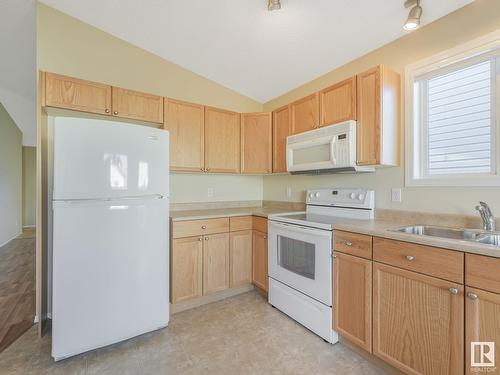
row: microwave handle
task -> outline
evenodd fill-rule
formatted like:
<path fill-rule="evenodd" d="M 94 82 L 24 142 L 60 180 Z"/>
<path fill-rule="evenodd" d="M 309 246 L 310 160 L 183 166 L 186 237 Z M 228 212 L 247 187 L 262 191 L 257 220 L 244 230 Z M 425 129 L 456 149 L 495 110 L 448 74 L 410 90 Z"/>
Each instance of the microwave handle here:
<path fill-rule="evenodd" d="M 330 142 L 330 155 L 331 163 L 334 165 L 338 164 L 337 163 L 337 162 L 334 151 L 334 145 L 336 141 L 336 137 L 333 137 Z"/>

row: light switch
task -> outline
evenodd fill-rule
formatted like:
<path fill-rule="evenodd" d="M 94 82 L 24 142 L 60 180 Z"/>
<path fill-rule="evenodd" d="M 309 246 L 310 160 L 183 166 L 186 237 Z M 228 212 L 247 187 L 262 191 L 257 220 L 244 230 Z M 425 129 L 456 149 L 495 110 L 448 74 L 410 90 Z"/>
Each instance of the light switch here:
<path fill-rule="evenodd" d="M 402 201 L 402 192 L 401 188 L 392 188 L 391 191 L 391 201 L 401 203 Z"/>
<path fill-rule="evenodd" d="M 207 196 L 209 197 L 213 197 L 214 195 L 214 189 L 213 187 L 209 187 L 207 191 Z"/>
<path fill-rule="evenodd" d="M 286 194 L 287 198 L 291 198 L 292 196 L 292 189 L 291 187 L 287 187 L 286 190 Z"/>

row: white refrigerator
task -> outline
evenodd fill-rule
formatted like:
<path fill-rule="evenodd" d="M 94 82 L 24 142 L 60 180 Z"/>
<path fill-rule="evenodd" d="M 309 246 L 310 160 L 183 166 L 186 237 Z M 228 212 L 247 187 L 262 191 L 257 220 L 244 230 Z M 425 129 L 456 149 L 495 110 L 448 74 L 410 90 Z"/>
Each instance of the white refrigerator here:
<path fill-rule="evenodd" d="M 169 136 L 167 131 L 150 127 L 93 119 L 55 117 L 53 121 L 52 259 L 52 356 L 57 360 L 121 341 L 168 325 L 169 313 Z"/>

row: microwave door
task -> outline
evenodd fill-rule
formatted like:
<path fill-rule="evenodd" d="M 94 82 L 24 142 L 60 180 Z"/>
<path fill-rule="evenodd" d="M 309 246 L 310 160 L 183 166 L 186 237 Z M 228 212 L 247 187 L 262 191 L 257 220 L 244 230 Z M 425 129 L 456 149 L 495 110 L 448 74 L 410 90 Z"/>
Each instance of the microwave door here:
<path fill-rule="evenodd" d="M 336 158 L 334 155 L 334 137 L 329 136 L 290 144 L 287 145 L 287 166 L 289 172 L 331 168 L 335 166 Z"/>

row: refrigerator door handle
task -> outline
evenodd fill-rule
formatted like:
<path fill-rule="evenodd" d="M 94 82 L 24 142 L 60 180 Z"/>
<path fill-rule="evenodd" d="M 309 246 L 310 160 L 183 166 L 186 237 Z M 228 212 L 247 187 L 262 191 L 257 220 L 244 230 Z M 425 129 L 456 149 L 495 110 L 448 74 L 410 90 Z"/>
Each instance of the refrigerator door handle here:
<path fill-rule="evenodd" d="M 168 194 L 151 194 L 153 195 L 135 196 L 129 196 L 110 198 L 97 198 L 75 199 L 67 199 L 53 200 L 56 202 L 76 202 L 80 203 L 81 202 L 106 202 L 116 200 L 133 200 L 156 199 L 163 199 L 168 198 Z"/>

